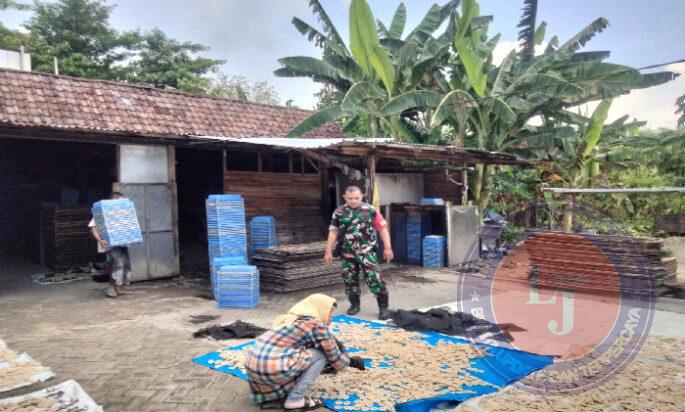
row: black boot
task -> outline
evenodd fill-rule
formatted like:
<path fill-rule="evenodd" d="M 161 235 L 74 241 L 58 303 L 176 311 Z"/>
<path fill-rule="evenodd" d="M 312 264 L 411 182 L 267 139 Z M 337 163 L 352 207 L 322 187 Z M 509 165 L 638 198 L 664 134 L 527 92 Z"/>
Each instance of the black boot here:
<path fill-rule="evenodd" d="M 389 307 L 389 294 L 378 294 L 376 296 L 378 304 L 379 310 L 379 317 L 378 315 L 379 320 L 386 320 L 390 318 Z"/>
<path fill-rule="evenodd" d="M 351 316 L 356 314 L 360 312 L 360 295 L 349 295 L 349 300 L 351 304 L 350 308 L 348 309 L 346 313 Z"/>

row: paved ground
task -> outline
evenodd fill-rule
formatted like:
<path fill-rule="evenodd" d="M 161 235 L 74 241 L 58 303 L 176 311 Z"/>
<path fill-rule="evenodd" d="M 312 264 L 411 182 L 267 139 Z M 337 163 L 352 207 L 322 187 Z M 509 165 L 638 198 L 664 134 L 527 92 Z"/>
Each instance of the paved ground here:
<path fill-rule="evenodd" d="M 40 271 L 40 266 L 25 265 L 12 267 L 0 264 L 0 336 L 13 350 L 26 352 L 55 371 L 56 378 L 42 385 L 47 386 L 69 379 L 76 379 L 92 397 L 108 411 L 255 411 L 259 409 L 249 404 L 247 383 L 192 363 L 191 358 L 240 342 L 217 342 L 206 339 L 193 339 L 190 333 L 202 326 L 190 322 L 190 317 L 196 315 L 219 315 L 215 322 L 228 323 L 240 319 L 268 327 L 275 316 L 312 291 L 284 295 L 266 294 L 258 307 L 252 310 L 219 310 L 209 298 L 208 281 L 203 277 L 182 276 L 174 279 L 134 284 L 126 295 L 116 299 L 105 299 L 102 294 L 103 285 L 88 281 L 42 286 L 31 283 L 28 274 Z M 420 268 L 387 271 L 391 296 L 391 305 L 395 308 L 421 308 L 454 301 L 456 297 L 457 274 L 447 269 L 427 271 Z M 655 319 L 655 333 L 685 338 L 685 332 L 681 327 L 684 317 L 672 312 L 683 311 L 682 301 L 663 301 Z M 369 294 L 363 296 L 361 317 L 374 319 L 377 307 Z M 344 300 L 341 287 L 318 290 Z M 495 293 L 508 293 L 504 290 Z"/>
<path fill-rule="evenodd" d="M 208 281 L 203 277 L 179 277 L 174 279 L 135 284 L 129 289 L 128 294 L 116 299 L 107 299 L 102 294 L 103 285 L 90 281 L 43 286 L 31 283 L 27 275 L 44 269 L 39 266 L 6 267 L 0 268 L 0 336 L 14 350 L 28 353 L 45 365 L 51 367 L 57 376 L 42 386 L 49 386 L 68 379 L 75 379 L 107 411 L 246 411 L 259 410 L 249 403 L 247 386 L 245 382 L 191 363 L 192 358 L 242 341 L 221 342 L 191 338 L 191 333 L 203 325 L 190 324 L 190 317 L 196 315 L 220 315 L 216 322 L 224 324 L 240 319 L 268 327 L 275 317 L 312 291 L 282 295 L 266 294 L 258 307 L 252 310 L 219 310 L 209 299 Z M 454 299 L 456 275 L 446 270 L 426 272 L 415 274 L 406 271 L 389 277 L 392 307 L 413 308 L 434 305 Z M 363 295 L 361 316 L 373 319 L 378 311 L 373 296 Z M 344 297 L 342 287 L 316 290 L 336 296 L 340 301 Z"/>

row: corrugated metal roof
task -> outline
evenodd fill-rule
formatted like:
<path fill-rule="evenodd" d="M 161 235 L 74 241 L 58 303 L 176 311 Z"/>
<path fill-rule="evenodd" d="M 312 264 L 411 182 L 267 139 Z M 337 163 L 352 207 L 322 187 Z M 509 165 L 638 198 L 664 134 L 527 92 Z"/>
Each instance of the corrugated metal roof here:
<path fill-rule="evenodd" d="M 324 149 L 339 150 L 344 153 L 345 148 L 352 146 L 365 146 L 373 151 L 377 151 L 386 156 L 392 151 L 395 157 L 405 154 L 407 159 L 448 161 L 455 160 L 478 162 L 490 164 L 506 164 L 531 165 L 527 162 L 519 159 L 514 155 L 497 152 L 459 148 L 455 146 L 441 146 L 400 142 L 390 138 L 277 138 L 250 137 L 242 138 L 232 137 L 191 135 L 189 137 L 197 141 L 220 143 L 232 143 L 240 145 L 261 145 L 279 149 L 292 149 L 309 150 Z"/>
<path fill-rule="evenodd" d="M 234 142 L 244 144 L 264 145 L 273 147 L 299 149 L 313 149 L 331 147 L 346 142 L 375 143 L 394 143 L 394 139 L 390 138 L 296 138 L 280 138 L 276 137 L 272 138 L 255 137 L 239 138 L 216 136 L 190 136 L 194 138 L 205 139 L 226 142 Z"/>

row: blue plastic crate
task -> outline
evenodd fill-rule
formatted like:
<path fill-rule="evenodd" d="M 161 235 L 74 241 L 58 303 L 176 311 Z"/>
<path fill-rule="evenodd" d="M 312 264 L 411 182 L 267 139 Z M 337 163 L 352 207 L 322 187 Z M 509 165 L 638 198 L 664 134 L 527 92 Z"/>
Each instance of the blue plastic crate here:
<path fill-rule="evenodd" d="M 252 286 L 259 285 L 259 273 L 256 266 L 246 265 L 224 265 L 214 271 L 214 287 Z"/>
<path fill-rule="evenodd" d="M 241 308 L 250 308 L 259 303 L 259 271 L 255 266 L 247 265 L 224 265 L 215 271 L 215 277 L 213 287 L 213 293 L 218 306 L 221 308 L 236 307 Z M 219 263 L 218 258 L 215 263 Z"/>
<path fill-rule="evenodd" d="M 277 246 L 276 229 L 276 223 L 273 216 L 254 216 L 250 222 L 250 250 L 252 254 L 257 250 Z"/>
<path fill-rule="evenodd" d="M 446 238 L 443 236 L 430 235 L 432 236 L 426 236 L 423 240 L 423 267 L 444 267 L 446 263 Z"/>
<path fill-rule="evenodd" d="M 407 261 L 411 263 L 420 264 L 422 263 L 422 246 L 423 238 L 430 233 L 431 228 L 430 215 L 427 213 L 409 213 L 407 216 L 407 223 L 406 227 L 407 239 L 406 245 L 407 251 Z"/>
<path fill-rule="evenodd" d="M 239 194 L 225 194 L 223 195 L 211 195 L 207 198 L 206 203 L 208 243 L 208 254 L 211 259 L 217 257 L 233 257 L 247 259 L 247 243 L 245 217 L 244 202 L 242 198 Z"/>
<path fill-rule="evenodd" d="M 232 257 L 220 257 L 210 258 L 210 276 L 212 291 L 214 292 L 217 281 L 217 274 L 222 266 L 237 265 L 246 265 L 247 263 L 244 256 L 234 256 Z"/>
<path fill-rule="evenodd" d="M 122 246 L 142 242 L 142 234 L 135 210 L 134 204 L 128 199 L 118 199 L 114 200 L 103 200 L 95 203 L 92 208 L 93 217 L 100 237 L 104 240 L 111 246 Z"/>
<path fill-rule="evenodd" d="M 260 300 L 259 294 L 257 293 L 248 298 L 235 299 L 229 298 L 231 297 L 216 299 L 217 305 L 220 309 L 232 308 L 241 308 L 248 309 L 253 308 L 259 304 Z"/>
<path fill-rule="evenodd" d="M 441 198 L 424 198 L 420 201 L 420 205 L 439 205 L 441 206 L 445 204 L 443 199 Z"/>
<path fill-rule="evenodd" d="M 213 201 L 226 201 L 237 200 L 241 201 L 243 200 L 241 195 L 239 194 L 217 194 L 215 195 L 210 195 L 208 196 L 208 200 Z"/>

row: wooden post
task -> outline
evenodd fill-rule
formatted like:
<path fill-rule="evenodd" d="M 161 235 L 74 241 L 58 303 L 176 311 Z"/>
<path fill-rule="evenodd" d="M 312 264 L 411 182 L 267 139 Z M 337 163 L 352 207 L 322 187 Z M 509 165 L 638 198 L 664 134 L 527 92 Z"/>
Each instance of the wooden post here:
<path fill-rule="evenodd" d="M 259 173 L 263 172 L 262 171 L 262 153 L 260 152 L 257 153 L 258 172 Z"/>
<path fill-rule="evenodd" d="M 178 216 L 178 192 L 176 178 L 176 153 L 175 146 L 169 145 L 167 148 L 168 184 L 171 190 L 172 228 L 174 242 L 175 260 L 175 272 L 180 275 L 180 256 Z M 148 273 L 149 271 L 149 261 L 148 263 Z M 146 212 L 146 219 L 148 215 Z"/>
<path fill-rule="evenodd" d="M 386 206 L 385 204 L 384 216 L 385 220 L 386 220 L 389 233 L 390 233 L 391 229 L 391 204 L 387 204 Z"/>
<path fill-rule="evenodd" d="M 294 171 L 293 166 L 293 155 L 292 153 L 288 153 L 289 167 L 289 172 L 291 175 Z"/>
<path fill-rule="evenodd" d="M 450 211 L 452 207 L 452 203 L 449 201 L 445 201 L 444 208 L 444 219 L 446 230 L 446 258 L 446 264 L 449 268 L 451 266 L 452 258 L 451 260 L 452 254 L 451 252 L 452 248 L 452 243 L 451 239 L 453 239 L 452 234 L 452 217 Z"/>
<path fill-rule="evenodd" d="M 222 193 L 227 193 L 228 191 L 226 185 L 226 181 L 228 173 L 228 152 L 225 150 L 223 150 L 223 164 L 221 177 Z"/>
<path fill-rule="evenodd" d="M 469 188 L 468 179 L 468 171 L 466 167 L 465 167 L 461 169 L 462 191 L 462 197 L 461 202 L 462 206 L 466 206 L 468 203 L 468 192 Z"/>
<path fill-rule="evenodd" d="M 572 194 L 571 201 L 571 227 L 571 231 L 573 231 L 573 227 L 575 227 L 576 213 L 576 194 Z"/>
<path fill-rule="evenodd" d="M 117 182 L 121 182 L 121 144 L 116 144 L 116 180 Z"/>
<path fill-rule="evenodd" d="M 367 157 L 367 167 L 369 183 L 369 192 L 367 201 L 372 204 L 373 204 L 374 196 L 376 188 L 375 186 L 376 170 L 376 154 L 372 154 Z M 376 207 L 379 205 L 374 205 Z"/>
<path fill-rule="evenodd" d="M 325 240 L 327 233 L 328 223 L 331 216 L 332 209 L 330 202 L 330 197 L 328 192 L 330 181 L 330 173 L 329 168 L 322 164 L 320 164 L 319 170 L 321 178 L 321 213 L 323 220 L 322 234 Z"/>
<path fill-rule="evenodd" d="M 554 220 L 556 196 L 554 195 L 553 194 L 549 207 L 549 214 L 548 218 L 549 226 L 549 230 L 552 231 L 554 230 L 553 222 Z"/>

